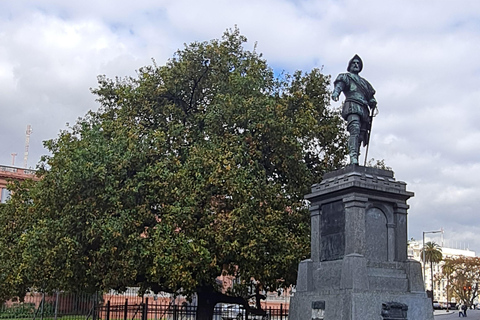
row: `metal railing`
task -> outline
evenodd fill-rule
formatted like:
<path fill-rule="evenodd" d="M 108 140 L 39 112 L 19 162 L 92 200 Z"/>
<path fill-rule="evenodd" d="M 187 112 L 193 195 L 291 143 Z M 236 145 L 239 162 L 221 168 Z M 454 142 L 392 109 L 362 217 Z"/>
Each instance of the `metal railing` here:
<path fill-rule="evenodd" d="M 11 300 L 0 306 L 0 320 L 4 319 L 65 320 L 175 320 L 196 320 L 197 307 L 188 303 L 184 298 L 176 298 L 168 294 L 158 295 L 147 295 L 140 297 L 129 292 L 120 294 L 112 292 L 103 294 L 77 294 L 61 292 L 53 294 L 47 294 L 34 292 L 27 295 L 23 301 Z M 264 310 L 245 310 L 242 306 L 217 304 L 214 310 L 213 320 L 288 320 L 288 310 L 282 304 L 278 307 L 269 307 Z"/>
<path fill-rule="evenodd" d="M 155 301 L 150 301 L 147 297 L 141 304 L 129 304 L 128 298 L 123 305 L 112 305 L 109 300 L 103 305 L 98 307 L 94 320 L 164 320 L 192 320 L 196 319 L 197 311 L 197 306 L 189 305 L 185 303 L 181 305 L 169 304 L 160 304 Z M 219 305 L 214 308 L 213 320 L 288 320 L 288 310 L 281 305 L 277 308 L 270 307 L 265 310 L 246 310 L 243 307 L 235 305 L 235 309 Z"/>

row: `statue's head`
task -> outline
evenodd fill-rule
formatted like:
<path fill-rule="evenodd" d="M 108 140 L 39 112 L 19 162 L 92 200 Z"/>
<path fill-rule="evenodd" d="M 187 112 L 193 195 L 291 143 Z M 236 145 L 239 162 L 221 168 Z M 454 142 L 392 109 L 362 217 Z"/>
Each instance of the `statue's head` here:
<path fill-rule="evenodd" d="M 363 63 L 360 57 L 356 54 L 349 62 L 347 70 L 348 71 L 352 73 L 356 73 L 356 74 L 362 71 L 363 67 Z"/>

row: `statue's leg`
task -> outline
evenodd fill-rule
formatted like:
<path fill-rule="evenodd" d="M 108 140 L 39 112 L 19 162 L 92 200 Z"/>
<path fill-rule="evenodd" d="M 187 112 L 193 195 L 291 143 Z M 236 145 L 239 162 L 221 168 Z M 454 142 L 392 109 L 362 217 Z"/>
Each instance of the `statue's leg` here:
<path fill-rule="evenodd" d="M 360 131 L 359 138 L 359 144 L 361 147 L 362 143 L 366 140 L 367 134 L 367 129 L 362 127 Z"/>
<path fill-rule="evenodd" d="M 350 164 L 358 164 L 360 144 L 361 122 L 360 115 L 356 114 L 349 114 L 347 118 L 347 129 L 350 135 L 348 141 L 348 145 L 350 160 Z"/>

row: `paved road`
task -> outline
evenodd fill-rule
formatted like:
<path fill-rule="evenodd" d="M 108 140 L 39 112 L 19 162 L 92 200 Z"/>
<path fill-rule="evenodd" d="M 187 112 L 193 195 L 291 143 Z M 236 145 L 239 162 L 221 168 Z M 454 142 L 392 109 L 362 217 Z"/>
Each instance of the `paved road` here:
<path fill-rule="evenodd" d="M 445 310 L 435 310 L 434 312 L 434 316 L 435 320 L 450 319 L 454 319 L 459 318 L 458 310 L 453 310 L 447 313 Z M 467 310 L 467 317 L 471 320 L 480 320 L 480 310 Z"/>

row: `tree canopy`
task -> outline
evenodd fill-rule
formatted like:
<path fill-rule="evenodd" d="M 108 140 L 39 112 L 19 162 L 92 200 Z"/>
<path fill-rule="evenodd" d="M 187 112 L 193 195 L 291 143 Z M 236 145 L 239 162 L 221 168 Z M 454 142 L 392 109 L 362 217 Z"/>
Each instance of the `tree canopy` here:
<path fill-rule="evenodd" d="M 2 232 L 0 238 L 0 274 L 4 283 L 16 288 L 34 287 L 49 290 L 89 291 L 137 286 L 145 290 L 192 293 L 212 295 L 220 292 L 216 278 L 223 274 L 237 277 L 245 286 L 252 278 L 260 289 L 271 290 L 291 285 L 295 281 L 298 262 L 309 255 L 309 215 L 303 198 L 313 183 L 320 181 L 324 172 L 341 167 L 346 154 L 345 133 L 339 113 L 329 108 L 330 95 L 328 89 L 330 78 L 317 69 L 278 76 L 256 50 L 245 50 L 246 39 L 235 29 L 226 31 L 221 39 L 193 43 L 180 50 L 162 67 L 154 63 L 138 70 L 136 77 L 110 79 L 100 76 L 98 88 L 92 90 L 100 104 L 99 111 L 91 111 L 54 139 L 44 143 L 52 155 L 44 157 L 39 170 L 39 182 L 15 186 L 12 201 L 0 210 L 3 227 L 14 233 Z M 3 260 L 15 260 L 16 269 Z"/>
<path fill-rule="evenodd" d="M 478 297 L 480 273 L 480 258 L 476 257 L 458 257 L 454 258 L 448 258 L 444 259 L 444 264 L 442 267 L 442 272 L 439 276 L 439 279 L 445 279 L 447 282 L 447 292 L 450 297 L 455 297 L 457 301 L 462 302 L 470 306 L 474 304 L 474 300 Z"/>

